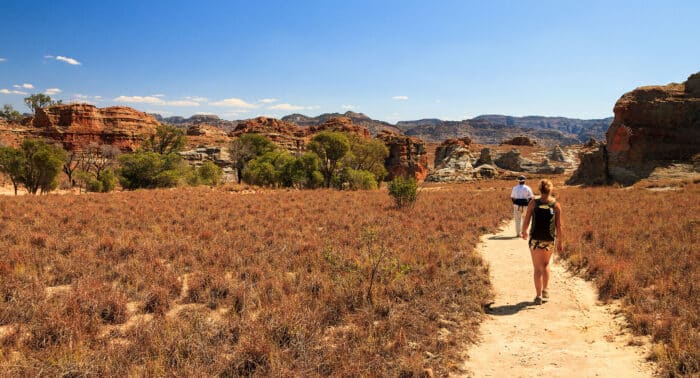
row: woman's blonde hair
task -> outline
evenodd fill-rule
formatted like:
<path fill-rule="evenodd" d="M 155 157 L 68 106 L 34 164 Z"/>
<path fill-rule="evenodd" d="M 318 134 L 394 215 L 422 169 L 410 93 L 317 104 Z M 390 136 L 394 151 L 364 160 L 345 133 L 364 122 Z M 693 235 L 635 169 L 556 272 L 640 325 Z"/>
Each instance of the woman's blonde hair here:
<path fill-rule="evenodd" d="M 546 194 L 544 193 L 550 194 L 552 191 L 554 187 L 552 182 L 551 181 L 547 179 L 543 179 L 542 181 L 541 179 L 539 186 L 539 190 L 541 194 Z"/>

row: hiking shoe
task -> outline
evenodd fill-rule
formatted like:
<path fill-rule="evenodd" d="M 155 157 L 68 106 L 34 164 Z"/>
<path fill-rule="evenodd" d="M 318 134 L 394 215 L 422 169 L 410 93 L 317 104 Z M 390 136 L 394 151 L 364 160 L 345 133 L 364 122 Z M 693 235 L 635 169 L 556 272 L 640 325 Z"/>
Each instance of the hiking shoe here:
<path fill-rule="evenodd" d="M 534 304 L 537 305 L 541 305 L 543 302 L 541 297 L 540 296 L 536 296 L 534 300 Z"/>
<path fill-rule="evenodd" d="M 548 291 L 547 289 L 543 289 L 542 294 L 542 298 L 544 302 L 547 302 L 549 300 L 549 296 Z"/>

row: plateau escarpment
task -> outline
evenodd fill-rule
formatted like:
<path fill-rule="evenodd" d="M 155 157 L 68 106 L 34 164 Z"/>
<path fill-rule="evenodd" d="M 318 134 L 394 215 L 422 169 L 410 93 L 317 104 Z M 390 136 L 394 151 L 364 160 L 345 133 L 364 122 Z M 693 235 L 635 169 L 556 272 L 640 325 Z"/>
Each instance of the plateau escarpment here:
<path fill-rule="evenodd" d="M 429 142 L 439 142 L 449 139 L 456 139 L 469 136 L 475 143 L 484 144 L 498 144 L 504 140 L 522 136 L 526 136 L 542 145 L 550 147 L 557 145 L 568 145 L 584 143 L 591 138 L 602 139 L 613 118 L 586 120 L 558 117 L 542 117 L 538 116 L 516 117 L 497 115 L 484 115 L 461 121 L 444 121 L 437 119 L 428 119 L 413 121 L 399 121 L 396 126 L 407 135 L 415 136 Z"/>
<path fill-rule="evenodd" d="M 70 104 L 66 105 L 58 105 L 37 109 L 35 116 L 26 122 L 25 136 L 45 137 L 60 142 L 67 151 L 79 150 L 92 143 L 116 145 L 123 150 L 135 150 L 147 136 L 154 133 L 159 123 L 156 119 L 147 114 L 128 107 L 116 107 L 98 108 L 93 105 L 85 104 Z"/>
<path fill-rule="evenodd" d="M 623 95 L 614 106 L 615 119 L 606 133 L 606 144 L 589 151 L 581 157 L 581 165 L 569 181 L 571 183 L 601 184 L 607 182 L 616 182 L 628 185 L 650 176 L 655 169 L 679 163 L 692 164 L 695 155 L 700 153 L 700 72 L 690 76 L 686 82 L 679 84 L 674 83 L 663 86 L 649 86 L 641 87 Z"/>

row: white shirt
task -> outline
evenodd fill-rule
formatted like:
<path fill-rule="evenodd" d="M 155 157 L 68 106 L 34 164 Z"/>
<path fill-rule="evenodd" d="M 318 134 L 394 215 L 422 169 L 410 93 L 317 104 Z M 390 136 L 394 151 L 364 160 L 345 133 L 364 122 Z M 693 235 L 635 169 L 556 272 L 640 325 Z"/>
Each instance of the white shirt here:
<path fill-rule="evenodd" d="M 515 186 L 514 186 L 511 193 L 511 198 L 518 199 L 531 199 L 535 196 L 534 195 L 530 187 L 524 184 L 519 184 Z"/>

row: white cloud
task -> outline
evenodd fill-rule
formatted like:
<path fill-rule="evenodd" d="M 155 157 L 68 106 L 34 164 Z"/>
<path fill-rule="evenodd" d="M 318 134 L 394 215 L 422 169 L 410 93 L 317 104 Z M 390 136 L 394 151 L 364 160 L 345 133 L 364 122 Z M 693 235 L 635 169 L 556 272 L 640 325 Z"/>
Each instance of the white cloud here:
<path fill-rule="evenodd" d="M 214 102 L 210 102 L 209 105 L 216 106 L 221 106 L 234 108 L 249 109 L 253 109 L 258 107 L 258 105 L 252 104 L 245 101 L 241 99 L 235 98 L 229 98 L 220 101 Z"/>
<path fill-rule="evenodd" d="M 208 101 L 208 98 L 199 96 L 186 96 L 185 99 L 188 100 L 194 101 L 199 103 Z"/>
<path fill-rule="evenodd" d="M 264 104 L 273 103 L 279 101 L 278 99 L 272 98 L 266 98 L 258 100 L 261 103 L 266 103 Z"/>
<path fill-rule="evenodd" d="M 150 95 L 150 97 L 165 97 L 165 95 L 163 94 L 154 94 Z"/>
<path fill-rule="evenodd" d="M 58 88 L 48 88 L 44 93 L 48 95 L 54 95 L 58 94 L 62 92 L 62 90 Z"/>
<path fill-rule="evenodd" d="M 279 104 L 268 107 L 269 110 L 282 110 L 287 111 L 306 110 L 310 110 L 319 108 L 319 106 L 306 106 L 294 105 L 286 103 L 281 103 L 283 104 Z"/>
<path fill-rule="evenodd" d="M 397 100 L 408 100 L 408 96 L 393 96 L 392 99 Z"/>
<path fill-rule="evenodd" d="M 185 107 L 190 106 L 197 106 L 201 105 L 197 102 L 189 100 L 178 100 L 166 101 L 158 97 L 152 96 L 120 96 L 112 100 L 116 102 L 133 103 L 140 103 L 153 104 L 167 106 Z"/>
<path fill-rule="evenodd" d="M 14 88 L 25 89 L 33 89 L 34 87 L 33 85 L 28 83 L 23 83 L 25 84 L 17 85 L 13 85 Z"/>
<path fill-rule="evenodd" d="M 77 61 L 76 59 L 62 56 L 59 55 L 54 58 L 59 61 L 62 61 L 71 65 L 81 65 L 81 62 Z"/>
<path fill-rule="evenodd" d="M 4 89 L 0 89 L 0 94 L 14 94 L 23 95 L 27 95 L 27 93 L 25 92 L 14 90 L 10 90 L 3 88 Z"/>
<path fill-rule="evenodd" d="M 355 109 L 355 106 L 353 105 L 341 105 L 341 108 L 344 109 L 351 110 Z"/>
<path fill-rule="evenodd" d="M 5 58 L 0 58 L 0 64 L 1 62 L 5 62 L 8 60 Z"/>

